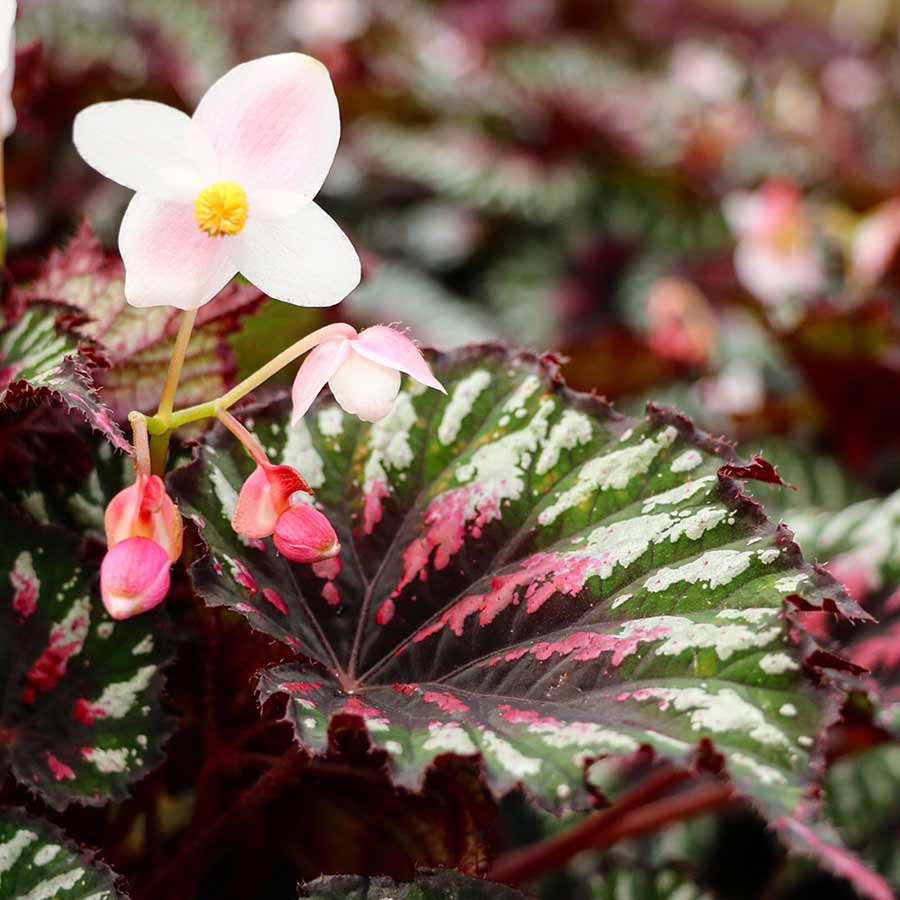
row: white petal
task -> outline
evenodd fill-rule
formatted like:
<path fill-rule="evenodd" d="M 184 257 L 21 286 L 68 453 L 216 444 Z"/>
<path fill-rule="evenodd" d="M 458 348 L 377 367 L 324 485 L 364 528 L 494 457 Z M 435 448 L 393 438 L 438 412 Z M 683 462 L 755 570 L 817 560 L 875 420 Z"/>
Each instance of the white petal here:
<path fill-rule="evenodd" d="M 130 203 L 123 219 L 119 236 L 119 247 L 126 269 L 125 294 L 129 304 L 140 307 L 166 305 L 184 309 L 195 309 L 211 299 L 224 287 L 238 270 L 229 257 L 227 238 L 214 238 L 199 230 L 191 206 L 162 202 L 138 192 Z"/>
<path fill-rule="evenodd" d="M 187 115 L 180 111 L 160 103 L 141 100 L 123 100 L 96 104 L 81 111 L 74 121 L 73 138 L 77 149 L 86 162 L 106 177 L 133 190 L 140 190 L 159 199 L 192 202 L 203 188 L 216 180 L 215 161 L 207 139 Z"/>
<path fill-rule="evenodd" d="M 235 236 L 227 238 L 231 255 L 241 273 L 263 292 L 276 299 L 302 306 L 330 306 L 339 302 L 356 287 L 360 279 L 360 261 L 351 243 L 333 220 L 315 204 L 310 202 L 287 219 L 275 220 L 256 219 L 251 212 L 244 230 Z"/>
<path fill-rule="evenodd" d="M 398 371 L 371 361 L 352 352 L 328 382 L 333 395 L 343 409 L 364 421 L 375 422 L 387 415 L 390 411 L 399 391 L 402 377 Z"/>
<path fill-rule="evenodd" d="M 236 66 L 211 86 L 198 106 L 193 118 L 207 135 L 217 153 L 221 177 L 238 181 L 251 193 L 256 189 L 294 191 L 309 200 L 318 193 L 334 159 L 340 132 L 338 105 L 328 70 L 314 58 L 297 53 L 286 53 L 264 57 Z"/>
<path fill-rule="evenodd" d="M 12 100 L 12 93 L 15 70 L 15 34 L 16 0 L 0 0 L 0 60 L 5 59 L 7 64 L 0 75 L 0 133 L 4 139 L 14 131 L 16 124 L 16 115 Z"/>

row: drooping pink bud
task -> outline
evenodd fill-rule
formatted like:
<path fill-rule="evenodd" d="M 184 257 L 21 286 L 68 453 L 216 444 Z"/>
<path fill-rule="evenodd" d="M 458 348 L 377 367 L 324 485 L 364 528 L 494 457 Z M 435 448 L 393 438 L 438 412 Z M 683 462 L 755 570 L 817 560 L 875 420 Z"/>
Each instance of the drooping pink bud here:
<path fill-rule="evenodd" d="M 237 533 L 253 539 L 259 539 L 272 535 L 275 531 L 278 518 L 290 508 L 291 497 L 299 491 L 312 493 L 308 484 L 296 470 L 286 465 L 276 465 L 260 460 L 255 471 L 244 481 L 231 521 L 232 526 Z"/>
<path fill-rule="evenodd" d="M 148 611 L 162 602 L 169 590 L 171 560 L 167 551 L 157 541 L 144 537 L 132 537 L 115 544 L 106 554 L 101 565 L 101 595 L 105 608 L 114 619 L 121 620 Z"/>
<path fill-rule="evenodd" d="M 108 504 L 105 515 L 105 527 L 108 547 L 112 548 L 125 540 L 136 537 L 148 538 L 160 545 L 173 563 L 181 556 L 183 535 L 183 522 L 176 506 L 166 492 L 162 479 L 155 475 L 145 475 L 139 471 L 134 484 L 120 491 Z"/>
<path fill-rule="evenodd" d="M 301 563 L 313 563 L 336 556 L 340 551 L 340 544 L 332 525 L 326 517 L 311 505 L 303 502 L 293 505 L 278 517 L 274 533 L 274 542 L 277 549 L 290 560 Z"/>

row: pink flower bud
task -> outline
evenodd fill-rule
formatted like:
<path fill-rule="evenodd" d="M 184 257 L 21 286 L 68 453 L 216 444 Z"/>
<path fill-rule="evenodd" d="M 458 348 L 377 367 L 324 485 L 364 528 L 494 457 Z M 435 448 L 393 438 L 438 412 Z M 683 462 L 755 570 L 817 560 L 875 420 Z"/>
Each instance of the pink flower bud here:
<path fill-rule="evenodd" d="M 101 565 L 101 595 L 105 608 L 114 619 L 122 620 L 154 608 L 165 598 L 170 586 L 170 572 L 171 560 L 168 551 L 155 541 L 145 537 L 132 537 L 115 544 L 106 554 Z"/>
<path fill-rule="evenodd" d="M 340 544 L 329 520 L 319 511 L 308 503 L 299 503 L 292 506 L 277 519 L 274 535 L 274 542 L 277 549 L 286 557 L 294 562 L 313 563 L 336 556 L 340 551 Z"/>
<path fill-rule="evenodd" d="M 112 548 L 122 542 L 135 537 L 149 538 L 163 548 L 173 563 L 181 556 L 183 532 L 183 522 L 176 506 L 166 492 L 162 480 L 156 475 L 149 476 L 138 473 L 134 484 L 120 491 L 108 504 L 105 516 L 105 527 L 108 547 Z"/>
<path fill-rule="evenodd" d="M 272 535 L 275 531 L 277 519 L 291 507 L 291 496 L 299 491 L 312 493 L 308 484 L 296 470 L 289 466 L 260 462 L 255 471 L 244 481 L 231 521 L 232 526 L 238 534 L 257 539 Z"/>

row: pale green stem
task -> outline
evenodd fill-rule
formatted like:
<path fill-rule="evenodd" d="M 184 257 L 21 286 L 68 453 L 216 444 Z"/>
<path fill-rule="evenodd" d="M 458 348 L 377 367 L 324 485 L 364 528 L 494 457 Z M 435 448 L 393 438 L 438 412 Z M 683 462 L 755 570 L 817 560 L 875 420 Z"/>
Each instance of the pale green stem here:
<path fill-rule="evenodd" d="M 197 315 L 198 309 L 184 311 L 176 339 L 168 369 L 166 380 L 160 400 L 157 415 L 164 419 L 171 415 L 173 409 L 178 386 L 191 335 Z"/>
<path fill-rule="evenodd" d="M 168 422 L 172 413 L 185 358 L 198 310 L 194 309 L 184 311 L 176 338 L 156 416 L 159 421 Z M 167 460 L 171 427 L 164 432 L 154 435 L 151 444 L 151 451 L 153 471 L 160 476 L 164 474 Z"/>
<path fill-rule="evenodd" d="M 265 465 L 269 463 L 268 456 L 253 435 L 229 412 L 223 409 L 218 409 L 215 414 L 218 419 L 239 441 L 258 465 Z"/>
<path fill-rule="evenodd" d="M 327 340 L 340 338 L 354 338 L 357 333 L 350 325 L 343 323 L 327 325 L 313 332 L 280 353 L 269 362 L 253 373 L 219 398 L 205 403 L 183 409 L 175 412 L 165 420 L 160 417 L 155 417 L 148 423 L 151 434 L 161 434 L 186 424 L 206 418 L 215 417 L 218 411 L 228 409 L 282 369 L 319 344 Z"/>

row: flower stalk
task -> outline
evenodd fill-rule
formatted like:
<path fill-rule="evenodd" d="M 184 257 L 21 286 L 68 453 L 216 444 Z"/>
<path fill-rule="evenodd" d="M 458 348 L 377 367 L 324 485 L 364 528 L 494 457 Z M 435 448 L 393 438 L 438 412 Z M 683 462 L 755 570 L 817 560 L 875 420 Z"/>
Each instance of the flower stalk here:
<path fill-rule="evenodd" d="M 324 341 L 340 337 L 355 336 L 355 331 L 350 325 L 339 323 L 325 326 L 312 332 L 293 344 L 221 396 L 210 401 L 165 414 L 159 412 L 146 420 L 150 435 L 158 439 L 164 438 L 167 446 L 170 433 L 178 427 L 208 418 L 218 418 L 220 411 L 227 410 L 295 360 Z M 223 420 L 223 424 L 231 430 L 230 426 Z"/>

